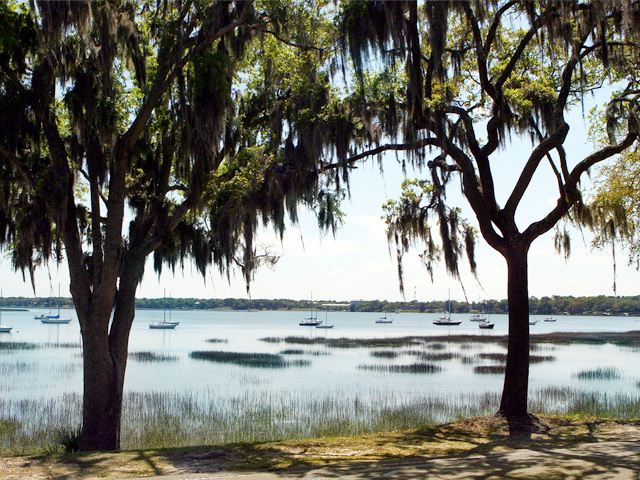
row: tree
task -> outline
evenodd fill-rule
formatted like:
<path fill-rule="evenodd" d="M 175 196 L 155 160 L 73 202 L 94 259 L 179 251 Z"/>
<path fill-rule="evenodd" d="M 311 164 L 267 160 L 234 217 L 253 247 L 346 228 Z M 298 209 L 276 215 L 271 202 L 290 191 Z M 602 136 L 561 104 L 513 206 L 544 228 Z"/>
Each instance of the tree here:
<path fill-rule="evenodd" d="M 330 189 L 331 178 L 323 180 L 321 154 L 324 143 L 310 144 L 309 114 L 322 114 L 327 106 L 328 79 L 322 72 L 323 49 L 313 46 L 332 36 L 318 11 L 293 2 L 265 2 L 257 6 L 251 1 L 98 1 L 64 2 L 0 3 L 0 102 L 1 106 L 0 165 L 0 244 L 11 252 L 14 267 L 29 275 L 44 262 L 66 260 L 71 275 L 70 289 L 80 324 L 83 347 L 84 386 L 81 446 L 82 450 L 112 450 L 120 447 L 120 426 L 129 334 L 135 313 L 135 292 L 144 272 L 146 258 L 153 253 L 155 269 L 180 266 L 190 257 L 201 274 L 212 264 L 227 273 L 238 267 L 248 283 L 259 264 L 276 260 L 253 245 L 257 226 L 272 224 L 282 236 L 287 212 L 293 219 L 300 203 L 318 208 L 321 225 L 328 227 L 339 220 L 338 204 Z M 278 55 L 294 60 L 273 66 Z"/>
<path fill-rule="evenodd" d="M 428 244 L 423 259 L 429 268 L 432 261 L 443 256 L 448 271 L 457 276 L 459 259 L 466 251 L 473 271 L 474 234 L 456 209 L 447 208 L 446 195 L 457 181 L 475 216 L 482 238 L 505 258 L 508 270 L 509 336 L 505 378 L 499 413 L 509 417 L 527 416 L 529 341 L 528 251 L 533 241 L 553 228 L 569 213 L 585 222 L 593 213 L 582 201 L 580 180 L 588 170 L 635 145 L 638 135 L 637 78 L 632 64 L 638 53 L 632 18 L 639 13 L 636 5 L 615 1 L 563 2 L 495 1 L 483 2 L 460 1 L 394 2 L 350 2 L 344 7 L 343 19 L 344 44 L 353 60 L 363 97 L 367 97 L 374 72 L 395 73 L 396 81 L 404 82 L 404 90 L 388 89 L 385 98 L 369 93 L 379 124 L 392 142 L 358 154 L 354 159 L 388 150 L 405 151 L 417 166 L 426 167 L 430 179 L 406 184 L 401 200 L 386 205 L 389 239 L 397 245 L 399 262 L 413 240 Z M 575 158 L 565 144 L 569 128 L 566 113 L 589 93 L 606 86 L 616 89 L 616 96 L 607 108 L 607 127 L 618 132 L 584 158 Z M 524 228 L 517 223 L 517 213 L 535 175 L 546 174 L 557 187 L 557 203 L 545 215 Z M 497 191 L 495 156 L 519 136 L 531 141 L 529 154 L 514 150 L 511 162 L 518 162 L 522 169 L 508 197 Z"/>

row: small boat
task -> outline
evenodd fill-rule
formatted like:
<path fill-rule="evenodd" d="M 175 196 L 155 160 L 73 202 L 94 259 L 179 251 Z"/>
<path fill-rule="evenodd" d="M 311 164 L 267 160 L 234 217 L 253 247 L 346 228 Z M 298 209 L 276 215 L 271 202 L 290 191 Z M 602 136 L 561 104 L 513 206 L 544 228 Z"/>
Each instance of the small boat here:
<path fill-rule="evenodd" d="M 71 318 L 66 319 L 64 318 L 60 318 L 60 305 L 58 302 L 57 309 L 57 314 L 53 315 L 45 315 L 44 318 L 40 318 L 42 324 L 67 324 L 71 322 Z M 60 296 L 60 286 L 59 290 L 58 299 Z"/>
<path fill-rule="evenodd" d="M 546 317 L 544 320 L 544 322 L 556 322 L 557 320 L 556 318 L 550 317 Z"/>
<path fill-rule="evenodd" d="M 495 324 L 488 321 L 483 321 L 478 324 L 478 325 L 480 329 L 493 329 L 495 325 Z"/>
<path fill-rule="evenodd" d="M 334 325 L 328 323 L 328 308 L 326 308 L 325 313 L 325 320 L 320 322 L 320 324 L 315 326 L 317 327 L 315 328 L 324 329 L 330 329 L 334 328 Z"/>
<path fill-rule="evenodd" d="M 41 323 L 46 324 L 67 324 L 71 322 L 71 319 L 62 319 L 58 317 L 47 317 L 42 319 L 41 318 Z"/>
<path fill-rule="evenodd" d="M 487 321 L 487 317 L 483 314 L 474 314 L 476 315 L 472 315 L 469 319 L 470 321 L 479 322 L 485 322 Z"/>
<path fill-rule="evenodd" d="M 149 326 L 150 329 L 174 329 L 181 322 L 171 320 L 171 309 L 169 309 L 169 319 L 167 319 L 166 310 L 166 305 L 164 301 L 166 298 L 166 290 L 163 296 L 163 305 L 165 305 L 163 312 L 163 320 L 150 323 Z"/>
<path fill-rule="evenodd" d="M 459 325 L 463 322 L 461 321 L 457 321 L 453 320 L 449 317 L 444 316 L 446 317 L 441 317 L 433 321 L 434 326 L 435 325 L 446 326 L 452 326 Z"/>
<path fill-rule="evenodd" d="M 536 320 L 530 320 L 529 323 L 529 325 L 535 325 L 539 322 Z"/>
<path fill-rule="evenodd" d="M 299 323 L 300 326 L 314 326 L 318 327 L 323 322 L 320 320 L 318 320 L 317 315 L 317 311 L 314 310 L 313 305 L 313 301 L 312 292 L 311 294 L 311 304 L 310 317 L 305 318 L 302 322 Z"/>
<path fill-rule="evenodd" d="M 382 324 L 389 324 L 393 322 L 393 319 L 388 319 L 386 313 L 384 317 L 379 317 L 375 322 L 375 323 Z"/>
<path fill-rule="evenodd" d="M 299 323 L 300 326 L 319 326 L 322 322 L 316 319 L 306 319 Z"/>
<path fill-rule="evenodd" d="M 55 315 L 51 314 L 52 291 L 50 287 L 49 306 L 49 310 L 48 314 L 46 314 L 34 315 L 34 319 L 38 320 L 51 319 L 55 319 L 60 318 L 59 312 L 58 310 L 58 314 Z"/>
<path fill-rule="evenodd" d="M 450 292 L 449 294 L 448 306 L 444 316 L 440 317 L 433 321 L 433 325 L 446 326 L 454 326 L 459 325 L 463 322 L 461 321 L 452 320 L 450 310 L 451 310 L 450 303 Z"/>
<path fill-rule="evenodd" d="M 153 322 L 149 324 L 149 328 L 152 329 L 175 329 L 177 325 L 180 322 L 170 322 L 160 321 L 158 322 Z"/>

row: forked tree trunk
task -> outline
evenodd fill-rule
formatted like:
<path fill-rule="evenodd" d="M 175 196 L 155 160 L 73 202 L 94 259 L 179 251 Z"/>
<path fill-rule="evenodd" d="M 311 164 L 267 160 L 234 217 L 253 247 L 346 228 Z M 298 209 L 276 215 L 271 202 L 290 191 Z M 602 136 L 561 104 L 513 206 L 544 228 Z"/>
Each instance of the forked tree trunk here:
<path fill-rule="evenodd" d="M 120 440 L 124 383 L 128 354 L 129 335 L 135 314 L 135 293 L 137 289 L 138 280 L 142 275 L 145 257 L 132 259 L 132 254 L 125 261 L 126 267 L 120 280 L 120 287 L 115 299 L 111 322 L 103 318 L 95 320 L 92 328 L 82 329 L 84 369 L 83 420 L 81 442 L 81 451 L 107 451 L 120 449 Z M 104 328 L 95 328 L 96 325 L 104 325 Z M 108 309 L 109 317 L 112 309 Z"/>
<path fill-rule="evenodd" d="M 508 417 L 527 416 L 527 406 L 529 367 L 529 308 L 528 285 L 528 246 L 519 246 L 512 249 L 506 256 L 508 271 L 508 310 L 509 324 L 508 347 L 505 377 L 499 413 Z"/>

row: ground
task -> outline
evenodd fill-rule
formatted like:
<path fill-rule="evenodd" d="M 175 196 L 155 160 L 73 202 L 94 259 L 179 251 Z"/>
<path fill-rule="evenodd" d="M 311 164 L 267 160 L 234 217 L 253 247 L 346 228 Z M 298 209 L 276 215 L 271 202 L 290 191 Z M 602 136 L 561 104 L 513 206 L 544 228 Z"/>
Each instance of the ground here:
<path fill-rule="evenodd" d="M 315 470 L 314 479 L 322 472 L 331 471 L 331 477 L 353 477 L 355 471 L 362 473 L 368 468 L 387 468 L 391 465 L 406 465 L 414 471 L 405 477 L 435 478 L 446 473 L 447 478 L 605 478 L 600 473 L 607 472 L 606 478 L 640 478 L 640 421 L 626 421 L 557 417 L 533 417 L 515 422 L 495 415 L 464 420 L 432 428 L 383 433 L 361 436 L 249 444 L 103 453 L 8 456 L 0 459 L 0 477 L 4 480 L 51 480 L 143 477 L 184 474 L 207 474 L 256 470 L 277 472 L 280 479 L 296 472 Z M 306 476 L 296 473 L 295 478 Z"/>

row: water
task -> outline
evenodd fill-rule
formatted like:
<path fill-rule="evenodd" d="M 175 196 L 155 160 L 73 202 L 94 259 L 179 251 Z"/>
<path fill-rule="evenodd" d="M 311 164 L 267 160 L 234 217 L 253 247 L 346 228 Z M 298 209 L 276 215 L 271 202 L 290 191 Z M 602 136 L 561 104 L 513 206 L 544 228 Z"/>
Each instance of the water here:
<path fill-rule="evenodd" d="M 181 324 L 174 330 L 150 330 L 147 324 L 163 319 L 163 311 L 143 310 L 137 312 L 130 338 L 130 352 L 151 352 L 175 356 L 175 361 L 151 362 L 129 360 L 125 385 L 128 392 L 214 392 L 217 398 L 233 397 L 247 394 L 274 395 L 284 392 L 291 395 L 342 395 L 348 398 L 373 398 L 383 393 L 409 400 L 430 395 L 455 396 L 468 393 L 501 392 L 503 375 L 473 374 L 474 365 L 497 365 L 495 361 L 472 359 L 477 353 L 506 353 L 505 347 L 495 344 L 447 344 L 445 351 L 458 355 L 452 360 L 431 362 L 444 368 L 441 372 L 432 374 L 392 373 L 360 369 L 362 365 L 405 365 L 420 361 L 408 352 L 422 347 L 397 349 L 402 354 L 392 359 L 371 356 L 371 348 L 331 348 L 321 345 L 295 345 L 260 341 L 264 337 L 390 338 L 394 337 L 468 334 L 495 336 L 507 334 L 507 317 L 502 315 L 490 316 L 496 327 L 492 330 L 480 330 L 476 322 L 470 322 L 467 315 L 452 315 L 464 322 L 454 327 L 434 326 L 431 321 L 438 315 L 404 313 L 391 315 L 393 324 L 376 324 L 379 313 L 329 312 L 328 319 L 335 329 L 323 330 L 297 325 L 309 312 L 267 311 L 259 312 L 213 311 L 173 311 L 170 316 Z M 63 311 L 61 317 L 74 319 L 67 325 L 44 325 L 32 317 L 39 312 L 3 312 L 3 324 L 15 327 L 12 333 L 0 335 L 0 342 L 26 342 L 40 344 L 40 349 L 0 351 L 0 369 L 3 379 L 0 390 L 5 399 L 46 399 L 68 393 L 80 393 L 82 387 L 81 340 L 75 311 Z M 556 360 L 531 364 L 530 385 L 532 390 L 541 387 L 575 387 L 587 391 L 637 394 L 640 375 L 637 371 L 638 350 L 612 345 L 570 345 L 544 345 L 532 354 L 554 356 Z M 302 349 L 303 355 L 286 355 L 287 360 L 302 359 L 311 361 L 310 366 L 279 369 L 255 368 L 190 359 L 189 353 L 197 350 L 278 353 L 286 349 Z M 640 319 L 621 317 L 581 317 L 560 316 L 554 324 L 542 320 L 531 328 L 532 333 L 623 331 L 640 330 Z M 616 367 L 620 373 L 620 378 L 609 380 L 581 380 L 576 377 L 577 372 L 599 368 Z M 223 340 L 219 343 L 208 343 L 208 339 Z M 473 360 L 466 364 L 461 357 Z"/>

